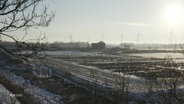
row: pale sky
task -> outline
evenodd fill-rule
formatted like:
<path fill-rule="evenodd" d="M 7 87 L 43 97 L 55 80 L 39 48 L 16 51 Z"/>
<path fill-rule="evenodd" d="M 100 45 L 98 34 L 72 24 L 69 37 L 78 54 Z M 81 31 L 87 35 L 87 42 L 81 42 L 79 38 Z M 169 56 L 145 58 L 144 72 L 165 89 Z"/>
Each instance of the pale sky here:
<path fill-rule="evenodd" d="M 122 35 L 122 41 L 130 43 L 136 43 L 138 30 L 140 34 L 140 43 L 169 43 L 171 30 L 173 30 L 172 43 L 184 43 L 184 17 L 182 11 L 184 14 L 184 0 L 47 0 L 50 8 L 54 11 L 56 11 L 56 16 L 54 20 L 49 27 L 44 29 L 36 30 L 34 32 L 39 34 L 42 33 L 46 33 L 47 37 L 47 41 L 52 42 L 56 41 L 60 41 L 69 42 L 72 34 L 73 41 L 93 42 L 97 42 L 103 39 L 104 42 L 119 44 L 121 41 L 121 33 Z M 171 5 L 176 5 L 175 8 L 173 10 Z M 177 15 L 179 16 L 172 17 L 172 15 Z M 165 15 L 168 11 L 169 13 L 167 16 Z M 176 21 L 180 23 L 172 23 Z M 170 19 L 168 18 L 173 17 Z"/>

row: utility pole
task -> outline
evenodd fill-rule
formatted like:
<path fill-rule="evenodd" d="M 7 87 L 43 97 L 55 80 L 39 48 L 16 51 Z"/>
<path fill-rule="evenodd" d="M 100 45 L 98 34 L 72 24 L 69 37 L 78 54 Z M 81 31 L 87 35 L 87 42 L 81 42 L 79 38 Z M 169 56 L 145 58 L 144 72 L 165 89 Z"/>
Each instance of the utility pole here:
<path fill-rule="evenodd" d="M 139 37 L 140 39 L 140 33 L 138 28 L 137 40 L 137 44 L 139 45 L 139 40 L 140 42 Z"/>

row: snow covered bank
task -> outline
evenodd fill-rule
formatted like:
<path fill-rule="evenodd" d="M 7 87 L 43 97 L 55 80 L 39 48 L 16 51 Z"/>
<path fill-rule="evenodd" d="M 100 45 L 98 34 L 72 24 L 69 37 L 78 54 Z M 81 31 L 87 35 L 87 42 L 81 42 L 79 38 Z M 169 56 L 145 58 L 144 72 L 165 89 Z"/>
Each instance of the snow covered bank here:
<path fill-rule="evenodd" d="M 0 84 L 0 100 L 1 104 L 20 104 L 20 102 L 15 98 L 17 97 L 13 96 L 14 95 L 10 93 L 4 86 Z"/>
<path fill-rule="evenodd" d="M 20 87 L 24 89 L 25 93 L 29 95 L 34 99 L 35 99 L 35 101 L 40 103 L 41 104 L 63 104 L 63 102 L 61 96 L 59 95 L 52 94 L 52 93 L 40 88 L 39 88 L 36 86 L 31 85 L 29 80 L 27 80 L 20 76 L 16 76 L 16 75 L 8 71 L 4 70 L 1 69 L 0 72 L 0 76 L 4 77 L 5 78 L 15 85 Z M 24 96 L 23 94 L 22 96 Z"/>
<path fill-rule="evenodd" d="M 49 66 L 43 63 L 38 60 L 39 61 L 36 61 L 32 63 L 33 69 L 33 74 L 38 77 L 41 78 L 47 78 L 52 77 L 52 68 Z"/>

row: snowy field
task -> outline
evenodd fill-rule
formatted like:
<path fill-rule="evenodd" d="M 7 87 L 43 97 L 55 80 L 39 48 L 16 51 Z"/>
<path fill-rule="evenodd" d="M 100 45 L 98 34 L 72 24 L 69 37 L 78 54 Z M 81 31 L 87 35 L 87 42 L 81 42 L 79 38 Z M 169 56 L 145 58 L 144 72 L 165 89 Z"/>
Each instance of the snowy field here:
<path fill-rule="evenodd" d="M 182 59 L 184 59 L 184 54 L 180 53 L 139 53 L 135 54 L 129 54 L 132 56 L 138 56 L 148 58 L 162 58 L 160 59 L 168 58 L 179 59 L 177 58 Z"/>
<path fill-rule="evenodd" d="M 177 63 L 172 63 L 170 59 L 183 59 L 182 54 L 176 53 L 155 53 L 133 54 L 123 53 L 115 54 L 111 54 L 103 52 L 90 52 L 68 51 L 46 51 L 45 53 L 54 59 L 48 59 L 51 66 L 55 67 L 58 73 L 64 73 L 57 76 L 61 76 L 65 73 L 69 73 L 64 78 L 68 80 L 76 81 L 78 83 L 74 83 L 78 86 L 89 86 L 88 83 L 94 83 L 97 87 L 97 85 L 102 87 L 107 86 L 120 90 L 123 88 L 123 91 L 127 90 L 131 94 L 131 98 L 142 96 L 136 100 L 146 100 L 145 96 L 151 92 L 149 91 L 157 92 L 157 94 L 163 91 L 166 95 L 173 87 L 168 85 L 175 83 L 177 87 L 174 88 L 184 90 L 180 87 L 183 85 L 182 75 L 183 77 L 184 70 L 181 70 L 184 68 L 181 62 Z M 173 82 L 176 78 L 178 82 Z M 154 98 L 157 95 L 153 95 Z M 92 87 L 87 87 L 90 88 Z"/>
<path fill-rule="evenodd" d="M 80 55 L 82 52 L 71 54 L 73 52 L 69 52 L 69 54 L 61 54 L 56 57 L 55 55 L 50 55 L 56 59 L 70 63 L 71 65 L 86 66 L 92 71 L 92 70 L 96 70 L 96 74 L 95 71 L 93 72 L 95 77 L 99 79 L 99 78 L 103 78 L 99 76 L 103 76 L 104 79 L 109 79 L 109 81 L 114 78 L 118 83 L 118 85 L 120 89 L 121 89 L 123 85 L 126 90 L 126 86 L 128 86 L 129 93 L 134 94 L 130 96 L 135 97 L 143 96 L 137 99 L 146 99 L 146 94 L 154 98 L 149 97 L 149 101 L 150 99 L 156 99 L 156 96 L 160 96 L 160 93 L 171 96 L 169 91 L 170 91 L 174 90 L 172 86 L 169 85 L 177 86 L 175 92 L 178 98 L 178 90 L 184 90 L 179 87 L 183 85 L 182 75 L 183 76 L 184 71 L 182 70 L 177 70 L 179 69 L 183 69 L 183 65 L 180 61 L 179 63 L 169 62 L 173 60 L 169 60 L 172 59 L 183 59 L 182 54 L 176 53 L 160 53 L 130 54 L 110 54 L 92 53 Z M 77 70 L 77 68 L 74 74 L 72 71 L 72 74 L 80 78 L 85 78 L 86 80 L 90 79 L 83 76 L 85 76 L 84 72 L 87 73 L 83 70 Z M 154 101 L 158 102 L 163 99 L 165 98 L 163 96 Z M 116 78 L 111 76 L 117 76 L 115 77 L 121 76 L 120 79 L 116 80 Z M 100 74 L 98 73 L 103 72 L 111 74 L 111 75 L 104 74 Z M 151 92 L 150 91 L 156 92 L 154 95 L 149 95 Z M 182 97 L 183 99 L 183 97 L 182 93 L 180 97 Z M 98 81 L 103 81 L 101 80 L 97 80 L 98 83 Z M 173 98 L 174 99 L 173 101 L 177 100 Z"/>

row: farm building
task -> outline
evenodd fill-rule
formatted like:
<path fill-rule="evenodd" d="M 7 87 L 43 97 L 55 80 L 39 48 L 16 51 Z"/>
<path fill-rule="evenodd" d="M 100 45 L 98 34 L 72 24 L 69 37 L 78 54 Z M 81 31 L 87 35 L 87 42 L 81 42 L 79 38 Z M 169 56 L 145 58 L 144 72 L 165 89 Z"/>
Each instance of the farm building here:
<path fill-rule="evenodd" d="M 105 49 L 106 45 L 105 42 L 101 41 L 97 43 L 92 43 L 91 46 L 92 49 Z"/>

